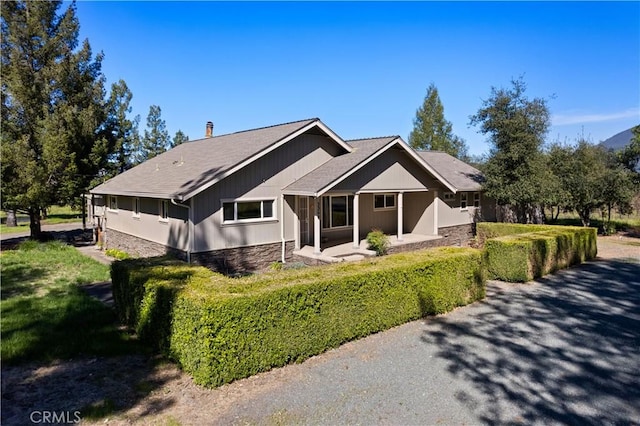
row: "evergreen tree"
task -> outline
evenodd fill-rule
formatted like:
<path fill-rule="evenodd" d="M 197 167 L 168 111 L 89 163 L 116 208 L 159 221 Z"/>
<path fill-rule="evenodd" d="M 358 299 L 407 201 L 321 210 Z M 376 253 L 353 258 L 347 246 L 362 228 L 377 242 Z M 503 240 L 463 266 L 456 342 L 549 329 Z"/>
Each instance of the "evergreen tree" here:
<path fill-rule="evenodd" d="M 529 99 L 525 96 L 526 86 L 521 78 L 512 82 L 512 87 L 508 89 L 493 88 L 490 98 L 484 101 L 477 114 L 470 117 L 470 124 L 480 126 L 480 132 L 489 135 L 489 139 L 493 146 L 484 171 L 486 179 L 484 186 L 486 193 L 501 205 L 512 205 L 519 221 L 524 223 L 534 221 L 533 214 L 544 200 L 545 170 L 545 163 L 542 153 L 542 146 L 550 124 L 549 111 L 545 100 L 540 98 Z"/>
<path fill-rule="evenodd" d="M 189 137 L 180 130 L 178 130 L 173 138 L 172 143 L 172 147 L 178 146 L 179 145 L 185 142 L 188 142 L 189 138 Z"/>
<path fill-rule="evenodd" d="M 171 140 L 167 130 L 165 121 L 161 117 L 161 108 L 156 105 L 151 105 L 147 119 L 147 128 L 144 132 L 144 136 L 140 139 L 139 148 L 137 154 L 136 162 L 141 163 L 158 155 L 166 151 L 171 148 Z"/>
<path fill-rule="evenodd" d="M 133 166 L 132 157 L 138 135 L 138 127 L 139 116 L 137 116 L 131 121 L 128 116 L 132 109 L 130 105 L 132 94 L 124 80 L 120 80 L 116 83 L 113 83 L 107 105 L 108 116 L 106 126 L 106 131 L 109 138 L 111 154 L 109 158 L 109 162 L 104 177 L 110 177 L 123 172 Z"/>
<path fill-rule="evenodd" d="M 431 83 L 427 90 L 423 105 L 416 112 L 416 116 L 413 122 L 414 127 L 409 136 L 409 143 L 414 149 L 423 150 L 437 150 L 446 152 L 460 159 L 466 159 L 467 155 L 467 148 L 464 140 L 453 134 L 452 129 L 452 124 L 444 118 L 444 108 L 439 97 L 438 91 L 435 85 Z"/>
<path fill-rule="evenodd" d="M 29 213 L 31 236 L 36 239 L 41 236 L 40 216 L 52 204 L 73 203 L 86 188 L 99 169 L 105 166 L 109 148 L 108 140 L 102 133 L 105 127 L 104 77 L 101 72 L 102 53 L 94 57 L 87 39 L 78 49 L 78 24 L 75 2 L 59 15 L 60 1 L 37 2 L 29 1 L 2 1 L 1 6 L 1 82 L 1 104 L 2 126 L 0 139 L 2 151 L 1 179 L 2 183 L 2 209 Z"/>

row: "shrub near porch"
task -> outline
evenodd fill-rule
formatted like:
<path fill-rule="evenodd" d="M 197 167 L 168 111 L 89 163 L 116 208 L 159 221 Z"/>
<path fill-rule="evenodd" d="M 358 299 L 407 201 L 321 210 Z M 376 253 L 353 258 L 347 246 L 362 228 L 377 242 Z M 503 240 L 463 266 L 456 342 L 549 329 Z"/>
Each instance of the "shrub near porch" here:
<path fill-rule="evenodd" d="M 155 266 L 139 261 L 117 262 L 113 267 L 114 294 L 138 295 L 126 298 L 116 297 L 116 302 L 121 313 L 135 323 L 142 336 L 149 336 L 192 375 L 197 383 L 209 386 L 216 386 L 293 362 L 299 362 L 348 341 L 428 315 L 446 312 L 484 297 L 485 291 L 481 251 L 462 248 L 443 248 L 434 250 L 398 254 L 363 262 L 297 270 L 284 271 L 235 279 L 212 273 L 205 269 L 175 264 Z"/>

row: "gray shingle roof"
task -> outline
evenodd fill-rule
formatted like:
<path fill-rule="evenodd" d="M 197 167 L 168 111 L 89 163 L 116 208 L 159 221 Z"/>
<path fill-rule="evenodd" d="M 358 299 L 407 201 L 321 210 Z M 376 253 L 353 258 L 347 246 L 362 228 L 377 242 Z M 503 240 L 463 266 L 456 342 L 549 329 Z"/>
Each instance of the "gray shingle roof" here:
<path fill-rule="evenodd" d="M 94 188 L 91 192 L 97 194 L 125 195 L 183 199 L 204 185 L 223 176 L 235 167 L 285 138 L 320 119 L 310 119 L 201 139 L 182 144 L 123 173 Z"/>
<path fill-rule="evenodd" d="M 466 163 L 444 152 L 438 151 L 416 151 L 424 161 L 434 169 L 445 179 L 459 191 L 479 191 L 484 178 L 480 171 Z"/>
<path fill-rule="evenodd" d="M 399 138 L 396 136 L 346 141 L 348 144 L 355 148 L 353 152 L 341 155 L 330 160 L 288 186 L 282 191 L 288 194 L 297 194 L 308 195 L 315 194 L 332 183 L 336 181 L 355 167 L 370 157 L 392 141 Z"/>

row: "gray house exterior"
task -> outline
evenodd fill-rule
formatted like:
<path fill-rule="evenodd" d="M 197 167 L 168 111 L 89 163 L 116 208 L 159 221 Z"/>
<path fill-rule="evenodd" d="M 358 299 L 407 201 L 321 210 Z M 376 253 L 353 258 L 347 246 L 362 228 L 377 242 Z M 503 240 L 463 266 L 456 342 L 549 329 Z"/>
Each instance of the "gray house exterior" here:
<path fill-rule="evenodd" d="M 354 247 L 374 228 L 393 235 L 400 242 L 407 233 L 433 236 L 431 245 L 460 244 L 471 238 L 473 222 L 480 216 L 491 221 L 496 213 L 493 203 L 481 195 L 480 171 L 444 153 L 414 151 L 398 136 L 344 141 L 319 119 L 315 118 L 280 125 L 206 138 L 182 144 L 127 171 L 94 188 L 90 193 L 102 196 L 106 207 L 103 222 L 107 245 L 140 256 L 153 256 L 171 253 L 189 261 L 225 271 L 253 270 L 262 268 L 276 261 L 291 261 L 299 250 L 311 247 L 315 255 L 321 255 L 326 248 L 339 243 L 352 242 Z"/>

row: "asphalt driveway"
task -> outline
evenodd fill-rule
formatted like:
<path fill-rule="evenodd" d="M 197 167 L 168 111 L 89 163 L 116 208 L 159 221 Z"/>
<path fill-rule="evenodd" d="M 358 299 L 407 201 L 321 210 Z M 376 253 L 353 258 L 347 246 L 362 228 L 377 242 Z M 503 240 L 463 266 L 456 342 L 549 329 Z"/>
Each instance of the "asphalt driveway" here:
<path fill-rule="evenodd" d="M 640 262 L 621 260 L 602 260 L 581 265 L 529 284 L 489 283 L 486 300 L 443 316 L 414 322 L 343 346 L 298 365 L 287 367 L 223 387 L 220 391 L 226 393 L 244 386 L 243 396 L 216 413 L 217 424 L 289 424 L 294 423 L 317 424 L 574 424 L 578 425 L 640 424 Z"/>

